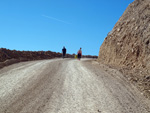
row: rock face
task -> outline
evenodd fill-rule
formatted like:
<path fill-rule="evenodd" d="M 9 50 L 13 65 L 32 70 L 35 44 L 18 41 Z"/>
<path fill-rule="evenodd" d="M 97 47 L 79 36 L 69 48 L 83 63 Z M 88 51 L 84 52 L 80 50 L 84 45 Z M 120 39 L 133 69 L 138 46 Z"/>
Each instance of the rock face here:
<path fill-rule="evenodd" d="M 113 29 L 108 35 L 105 39 L 100 49 L 98 60 L 99 61 L 104 64 L 110 65 L 119 68 L 123 73 L 128 75 L 128 78 L 132 79 L 137 85 L 141 90 L 145 92 L 146 96 L 150 95 L 150 76 L 149 78 L 150 72 L 150 1 L 148 0 L 135 0 L 134 2 L 130 4 L 122 16 L 116 24 Z"/>

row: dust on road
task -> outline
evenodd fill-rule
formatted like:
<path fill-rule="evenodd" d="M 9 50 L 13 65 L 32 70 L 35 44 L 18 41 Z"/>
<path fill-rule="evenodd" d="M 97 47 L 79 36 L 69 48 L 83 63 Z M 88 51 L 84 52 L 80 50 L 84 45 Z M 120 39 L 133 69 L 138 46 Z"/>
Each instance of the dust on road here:
<path fill-rule="evenodd" d="M 94 61 L 88 60 L 84 60 L 80 61 L 72 59 L 55 59 L 53 60 L 47 60 L 27 62 L 15 64 L 4 68 L 0 70 L 0 113 L 150 113 L 150 105 L 149 100 L 147 100 L 130 84 L 125 80 L 121 74 L 116 71 L 115 74 L 108 73 L 107 71 Z M 113 70 L 109 70 L 110 73 Z"/>

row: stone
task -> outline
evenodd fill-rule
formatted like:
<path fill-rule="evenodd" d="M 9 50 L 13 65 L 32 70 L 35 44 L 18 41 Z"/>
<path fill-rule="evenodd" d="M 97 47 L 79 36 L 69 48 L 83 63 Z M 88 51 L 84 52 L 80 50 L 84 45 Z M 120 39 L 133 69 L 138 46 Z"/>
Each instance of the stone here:
<path fill-rule="evenodd" d="M 149 59 L 150 51 L 150 32 L 149 34 L 150 27 L 150 23 L 149 25 L 150 19 L 150 1 L 148 0 L 136 0 L 130 4 L 121 17 L 115 25 L 112 31 L 111 30 L 111 38 L 109 38 L 110 36 L 107 36 L 102 44 L 100 48 L 98 60 L 100 63 L 108 65 L 112 65 L 119 68 L 123 68 L 125 67 L 131 70 L 125 71 L 124 76 L 126 76 L 130 74 L 128 73 L 133 73 L 133 77 L 129 77 L 137 82 L 137 87 L 139 83 L 139 81 L 144 79 L 144 75 L 141 74 L 143 73 L 138 73 L 135 71 L 136 69 L 141 70 L 144 74 L 150 75 L 149 71 L 146 70 L 150 68 L 150 57 Z M 142 86 L 141 88 L 147 87 L 148 83 L 149 77 L 149 75 L 146 80 L 145 81 L 147 84 Z M 117 42 L 121 42 L 121 47 L 120 44 Z M 140 78 L 136 80 L 135 78 L 139 78 L 138 77 Z M 146 92 L 148 91 L 143 91 Z M 149 97 L 150 99 L 150 94 Z"/>

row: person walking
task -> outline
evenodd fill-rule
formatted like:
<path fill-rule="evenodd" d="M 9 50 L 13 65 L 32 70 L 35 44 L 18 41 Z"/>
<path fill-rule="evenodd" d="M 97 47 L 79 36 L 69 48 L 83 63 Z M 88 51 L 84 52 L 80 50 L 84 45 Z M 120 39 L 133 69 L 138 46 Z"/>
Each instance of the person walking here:
<path fill-rule="evenodd" d="M 80 49 L 82 49 L 81 47 L 78 51 L 77 56 L 78 54 L 78 58 L 80 61 L 82 54 L 82 50 Z"/>
<path fill-rule="evenodd" d="M 62 50 L 62 57 L 64 58 L 66 55 L 66 50 L 65 45 Z"/>

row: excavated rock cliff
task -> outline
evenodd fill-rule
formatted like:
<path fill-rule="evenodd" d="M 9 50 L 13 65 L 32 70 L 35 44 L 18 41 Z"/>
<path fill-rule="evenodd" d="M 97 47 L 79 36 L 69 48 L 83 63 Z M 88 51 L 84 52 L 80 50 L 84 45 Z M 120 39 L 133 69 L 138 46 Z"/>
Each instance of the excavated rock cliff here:
<path fill-rule="evenodd" d="M 109 65 L 120 69 L 121 72 L 131 81 L 143 92 L 146 97 L 150 97 L 150 0 L 135 0 L 134 2 L 130 4 L 122 16 L 116 24 L 113 29 L 108 35 L 105 39 L 100 49 L 98 61 L 102 62 L 101 63 Z"/>

